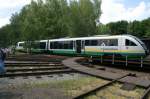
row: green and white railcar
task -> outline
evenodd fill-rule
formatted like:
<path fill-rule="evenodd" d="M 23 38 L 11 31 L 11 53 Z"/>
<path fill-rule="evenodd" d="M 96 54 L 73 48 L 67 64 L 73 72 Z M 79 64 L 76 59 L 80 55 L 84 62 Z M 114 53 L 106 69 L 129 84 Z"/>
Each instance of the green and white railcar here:
<path fill-rule="evenodd" d="M 130 35 L 116 35 L 112 36 L 108 35 L 102 35 L 100 36 L 85 37 L 75 38 L 64 38 L 58 39 L 44 40 L 36 41 L 39 46 L 38 48 L 34 48 L 33 51 L 44 51 L 53 54 L 71 55 L 75 55 L 92 56 L 111 55 L 127 56 L 132 57 L 143 57 L 147 55 L 148 51 L 145 45 L 141 40 L 134 36 Z M 22 42 L 18 42 L 18 46 L 16 46 L 20 49 L 23 47 L 21 46 Z"/>
<path fill-rule="evenodd" d="M 22 41 L 22 42 L 19 42 L 17 43 L 17 47 L 16 48 L 18 51 L 23 51 L 23 52 L 26 52 L 27 51 L 27 46 L 32 46 L 30 47 L 31 49 L 30 49 L 33 53 L 45 53 L 48 50 L 48 40 L 39 40 L 39 41 L 30 42 L 30 43 L 32 43 L 31 45 L 29 44 L 28 45 L 26 44 L 27 42 Z M 29 43 L 29 42 L 28 43 Z"/>
<path fill-rule="evenodd" d="M 146 47 L 144 43 L 140 40 L 134 36 L 128 35 L 123 35 L 109 36 L 105 35 L 105 36 L 86 37 L 74 38 L 69 38 L 57 39 L 49 40 L 49 51 L 55 54 L 59 54 L 74 55 L 81 55 L 92 56 L 109 55 L 113 55 L 130 56 L 138 57 L 145 56 L 148 52 Z"/>
<path fill-rule="evenodd" d="M 16 49 L 17 48 L 19 50 L 20 50 L 24 49 L 23 44 L 24 46 L 24 41 L 20 42 L 18 42 L 17 45 Z"/>

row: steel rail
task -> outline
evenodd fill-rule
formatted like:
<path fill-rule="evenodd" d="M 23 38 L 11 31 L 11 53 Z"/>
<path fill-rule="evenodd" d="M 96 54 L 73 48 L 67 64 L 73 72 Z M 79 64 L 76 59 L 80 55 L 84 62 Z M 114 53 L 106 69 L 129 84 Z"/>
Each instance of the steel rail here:
<path fill-rule="evenodd" d="M 127 74 L 123 76 L 113 80 L 103 85 L 101 85 L 91 90 L 81 94 L 77 96 L 73 97 L 73 99 L 82 99 L 86 96 L 87 96 L 92 93 L 97 92 L 95 91 L 101 90 L 106 87 L 113 84 L 114 83 L 123 78 L 128 76 L 132 76 L 134 74 L 128 73 L 130 74 Z"/>
<path fill-rule="evenodd" d="M 32 68 L 18 69 L 6 69 L 7 72 L 18 72 L 23 71 L 21 72 L 32 71 L 38 71 L 42 70 L 40 71 L 49 70 L 57 70 L 68 69 L 68 67 L 63 67 L 65 66 L 61 67 L 52 67 L 38 68 Z"/>
<path fill-rule="evenodd" d="M 63 64 L 33 64 L 35 65 L 31 64 L 10 64 L 8 65 L 4 65 L 7 67 L 31 67 L 29 66 L 33 67 L 37 67 L 50 66 L 63 66 Z"/>
<path fill-rule="evenodd" d="M 20 73 L 12 73 L 1 75 L 0 74 L 0 78 L 9 77 L 13 77 L 26 76 L 31 76 L 42 75 L 55 74 L 66 73 L 70 73 L 75 72 L 75 71 L 71 69 L 68 69 L 64 70 L 50 71 L 38 72 L 34 72 Z"/>
<path fill-rule="evenodd" d="M 150 92 L 150 86 L 149 86 L 142 96 L 141 99 L 148 99 L 148 96 Z"/>

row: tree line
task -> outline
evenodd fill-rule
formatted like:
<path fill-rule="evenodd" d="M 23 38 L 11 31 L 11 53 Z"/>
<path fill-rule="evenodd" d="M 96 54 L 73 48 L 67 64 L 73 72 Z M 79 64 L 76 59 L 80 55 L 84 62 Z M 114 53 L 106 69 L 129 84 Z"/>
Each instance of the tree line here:
<path fill-rule="evenodd" d="M 0 41 L 1 46 L 5 46 L 9 45 L 14 44 L 19 41 L 30 41 L 42 39 L 62 38 L 67 36 L 72 37 L 83 36 L 87 36 L 95 34 L 97 34 L 96 20 L 99 19 L 101 12 L 100 8 L 101 2 L 101 0 L 45 0 L 43 3 L 43 0 L 39 0 L 35 1 L 32 0 L 31 3 L 23 7 L 21 11 L 18 13 L 13 14 L 10 20 L 10 24 L 9 24 L 5 26 L 0 29 L 0 35 L 6 38 L 0 38 L 1 43 Z"/>
<path fill-rule="evenodd" d="M 150 36 L 150 18 L 146 19 L 142 21 L 136 21 L 130 22 L 124 21 L 112 22 L 105 25 L 99 23 L 99 25 L 97 21 L 100 17 L 101 13 L 101 0 L 45 0 L 43 3 L 43 0 L 39 0 L 35 1 L 32 0 L 31 3 L 23 7 L 19 13 L 15 13 L 11 16 L 10 23 L 0 28 L 0 46 L 2 47 L 6 47 L 11 45 L 15 45 L 17 41 L 31 41 L 43 39 L 63 38 L 64 37 L 79 37 L 96 35 L 107 34 L 113 35 L 118 34 L 131 34 L 139 37 Z"/>
<path fill-rule="evenodd" d="M 124 20 L 116 22 L 111 22 L 107 24 L 106 25 L 102 24 L 98 26 L 98 30 L 99 34 L 109 34 L 113 35 L 124 34 L 130 34 L 136 36 L 140 38 L 150 38 L 150 27 L 149 29 L 150 25 L 150 17 L 141 21 L 138 21 L 136 20 L 132 22 L 124 21 Z"/>

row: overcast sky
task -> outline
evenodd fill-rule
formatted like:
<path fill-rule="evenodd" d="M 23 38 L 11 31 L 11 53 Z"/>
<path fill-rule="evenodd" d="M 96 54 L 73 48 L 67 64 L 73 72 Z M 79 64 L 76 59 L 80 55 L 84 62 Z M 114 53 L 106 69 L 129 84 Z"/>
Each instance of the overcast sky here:
<path fill-rule="evenodd" d="M 102 6 L 101 4 L 102 12 L 103 13 L 100 18 L 100 22 L 101 22 L 105 24 L 109 22 L 114 22 L 120 20 L 128 20 L 126 21 L 140 20 L 150 17 L 150 0 L 102 0 Z"/>
<path fill-rule="evenodd" d="M 141 20 L 150 17 L 150 0 L 102 0 L 102 4 L 101 6 L 102 10 L 102 14 L 100 18 L 100 22 L 105 24 L 110 22 L 114 22 L 120 20 L 128 20 L 126 21 Z M 12 13 L 19 12 L 21 8 L 25 5 L 30 3 L 32 1 L 30 0 L 0 0 L 0 27 L 1 27 L 9 23 L 9 20 L 12 14 Z"/>

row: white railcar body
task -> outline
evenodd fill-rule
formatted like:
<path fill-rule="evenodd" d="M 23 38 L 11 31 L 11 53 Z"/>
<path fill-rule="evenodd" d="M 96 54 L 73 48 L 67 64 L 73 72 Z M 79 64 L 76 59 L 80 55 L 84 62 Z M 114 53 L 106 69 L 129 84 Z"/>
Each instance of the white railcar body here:
<path fill-rule="evenodd" d="M 134 36 L 130 35 L 116 35 L 112 36 L 108 35 L 103 35 L 105 36 L 96 36 L 88 37 L 70 38 L 63 38 L 57 39 L 43 40 L 37 41 L 46 45 L 43 46 L 44 51 L 45 50 L 52 51 L 58 53 L 65 53 L 65 54 L 69 53 L 73 54 L 90 55 L 97 55 L 114 54 L 122 55 L 129 56 L 127 55 L 140 56 L 145 56 L 147 51 L 147 50 L 144 43 L 140 40 Z M 22 43 L 24 42 L 18 42 L 18 48 L 22 48 L 23 47 L 19 45 Z"/>
<path fill-rule="evenodd" d="M 135 55 L 145 55 L 146 48 L 144 48 L 144 43 L 135 37 L 130 35 L 118 35 L 114 36 L 105 36 L 91 37 L 87 37 L 73 38 L 69 38 L 57 39 L 49 40 L 49 44 L 51 42 L 59 42 L 68 41 L 72 41 L 77 42 L 75 41 L 81 40 L 81 46 L 84 46 L 81 48 L 81 52 L 87 53 L 98 54 L 98 53 L 103 54 L 113 54 L 128 55 L 126 54 Z M 89 41 L 87 40 L 91 41 L 98 40 L 97 44 L 89 45 L 91 44 L 87 45 L 86 46 L 86 41 Z M 73 49 L 71 50 L 75 51 L 77 48 L 76 49 L 77 45 L 77 44 L 74 43 Z M 61 49 L 51 49 L 49 46 L 49 50 L 63 50 Z M 111 44 L 112 42 L 112 46 Z M 108 43 L 110 44 L 107 44 Z M 49 45 L 50 47 L 50 44 Z"/>
<path fill-rule="evenodd" d="M 24 45 L 24 41 L 20 41 L 22 42 L 18 42 L 16 48 L 17 50 L 21 50 L 25 48 L 23 47 Z"/>

